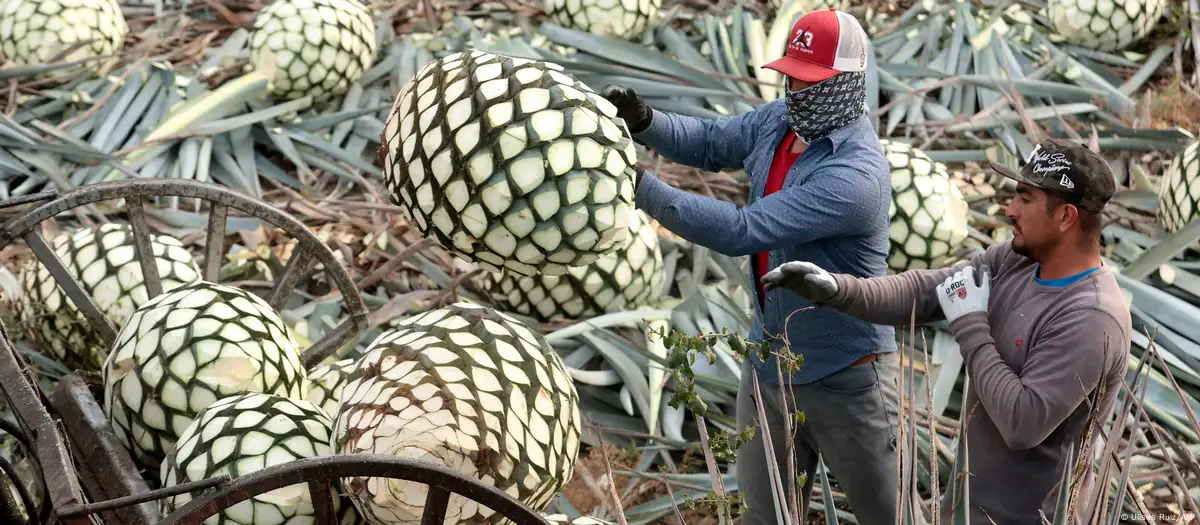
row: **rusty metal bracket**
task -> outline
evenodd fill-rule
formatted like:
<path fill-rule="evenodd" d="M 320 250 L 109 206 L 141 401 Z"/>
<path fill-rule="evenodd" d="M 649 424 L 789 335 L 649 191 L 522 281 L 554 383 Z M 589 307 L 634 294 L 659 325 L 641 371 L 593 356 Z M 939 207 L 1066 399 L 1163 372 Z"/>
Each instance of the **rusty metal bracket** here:
<path fill-rule="evenodd" d="M 78 462 L 80 479 L 94 499 L 111 499 L 133 494 L 141 494 L 150 490 L 129 455 L 121 445 L 109 424 L 100 405 L 96 402 L 85 379 L 77 374 L 73 373 L 60 380 L 53 394 L 52 402 L 55 409 L 62 417 L 73 444 L 73 452 Z M 154 525 L 160 516 L 157 506 L 149 503 L 143 503 L 104 513 L 105 523 L 115 525 Z M 59 516 L 68 516 L 66 509 L 60 509 Z"/>
<path fill-rule="evenodd" d="M 550 525 L 540 513 L 521 503 L 505 492 L 442 466 L 428 462 L 377 454 L 338 454 L 329 456 L 302 459 L 271 467 L 236 478 L 213 492 L 193 499 L 164 518 L 157 525 L 199 525 L 208 518 L 237 503 L 278 488 L 300 483 L 308 483 L 311 491 L 314 484 L 327 487 L 330 480 L 354 476 L 391 478 L 426 484 L 428 488 L 421 525 L 442 525 L 451 493 L 459 494 L 493 510 L 512 521 L 516 525 Z M 336 525 L 335 519 L 331 511 L 330 490 L 314 490 L 314 507 L 318 515 L 317 525 Z"/>
<path fill-rule="evenodd" d="M 25 375 L 15 350 L 11 344 L 6 330 L 0 324 L 0 387 L 22 431 L 33 443 L 33 456 L 39 464 L 46 486 L 45 496 L 50 502 L 51 509 L 58 509 L 79 503 L 84 498 L 77 478 L 71 475 L 75 472 L 60 429 L 42 403 L 40 395 Z M 63 525 L 90 525 L 86 517 L 60 518 Z"/>

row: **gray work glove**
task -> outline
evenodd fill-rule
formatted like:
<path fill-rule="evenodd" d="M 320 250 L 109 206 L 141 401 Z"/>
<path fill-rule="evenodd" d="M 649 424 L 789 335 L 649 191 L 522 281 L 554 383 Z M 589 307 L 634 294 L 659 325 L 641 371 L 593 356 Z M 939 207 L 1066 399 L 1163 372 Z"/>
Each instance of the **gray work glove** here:
<path fill-rule="evenodd" d="M 802 261 L 792 261 L 784 264 L 769 272 L 761 279 L 767 291 L 779 288 L 784 288 L 815 303 L 826 301 L 832 298 L 838 291 L 837 283 L 830 274 L 813 263 Z"/>

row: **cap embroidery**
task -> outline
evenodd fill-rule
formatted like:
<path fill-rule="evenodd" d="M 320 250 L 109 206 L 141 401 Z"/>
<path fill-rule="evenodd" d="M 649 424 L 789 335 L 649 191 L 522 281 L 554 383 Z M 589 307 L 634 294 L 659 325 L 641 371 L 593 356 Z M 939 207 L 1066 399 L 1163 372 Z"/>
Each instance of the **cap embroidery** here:
<path fill-rule="evenodd" d="M 1064 173 L 1060 181 L 1060 185 L 1066 188 L 1070 189 L 1074 189 L 1074 184 L 1072 180 Z"/>
<path fill-rule="evenodd" d="M 1052 173 L 1071 169 L 1073 165 L 1066 157 L 1064 153 L 1035 153 L 1032 157 L 1032 162 L 1037 164 L 1032 167 L 1032 173 Z"/>
<path fill-rule="evenodd" d="M 1026 163 L 1030 163 L 1034 161 L 1041 149 L 1041 144 L 1037 144 L 1031 152 L 1029 156 L 1026 160 Z"/>
<path fill-rule="evenodd" d="M 813 37 L 813 33 L 805 29 L 801 28 L 797 32 L 791 43 L 794 46 L 800 46 L 806 51 L 811 52 L 811 49 Z"/>

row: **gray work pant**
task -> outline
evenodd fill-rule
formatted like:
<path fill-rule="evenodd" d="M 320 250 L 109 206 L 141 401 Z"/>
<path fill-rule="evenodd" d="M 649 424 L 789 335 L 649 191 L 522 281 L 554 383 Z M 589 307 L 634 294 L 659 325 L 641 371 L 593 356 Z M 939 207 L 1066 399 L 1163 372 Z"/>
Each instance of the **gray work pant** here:
<path fill-rule="evenodd" d="M 897 486 L 896 442 L 898 435 L 898 387 L 899 355 L 893 352 L 881 356 L 874 361 L 849 367 L 813 383 L 787 386 L 768 384 L 761 375 L 759 383 L 775 458 L 785 490 L 789 492 L 784 418 L 797 410 L 805 412 L 805 423 L 798 429 L 793 425 L 794 481 L 807 471 L 807 480 L 800 495 L 802 524 L 817 471 L 819 454 L 849 500 L 859 525 L 892 525 L 896 524 Z M 741 429 L 752 423 L 757 427 L 754 436 L 738 450 L 736 458 L 736 477 L 747 508 L 742 517 L 742 525 L 777 525 L 771 477 L 767 468 L 763 437 L 754 395 L 753 368 L 746 362 L 742 370 L 737 402 L 737 424 Z M 787 409 L 783 406 L 785 393 L 787 397 Z"/>

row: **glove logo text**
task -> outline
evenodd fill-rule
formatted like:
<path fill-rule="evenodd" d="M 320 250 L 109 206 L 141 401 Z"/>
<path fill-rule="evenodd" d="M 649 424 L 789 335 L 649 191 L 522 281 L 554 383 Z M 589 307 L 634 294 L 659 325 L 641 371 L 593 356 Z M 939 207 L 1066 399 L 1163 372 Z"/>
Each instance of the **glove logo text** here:
<path fill-rule="evenodd" d="M 959 299 L 965 299 L 967 295 L 967 290 L 965 286 L 965 281 L 960 280 L 952 283 L 946 291 L 947 297 L 952 298 L 957 295 Z"/>

